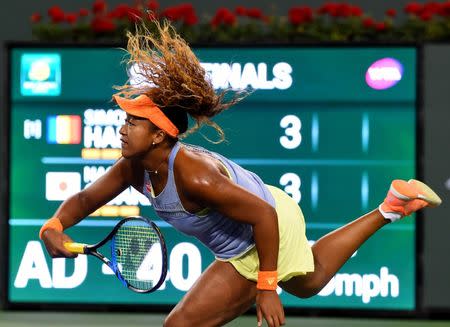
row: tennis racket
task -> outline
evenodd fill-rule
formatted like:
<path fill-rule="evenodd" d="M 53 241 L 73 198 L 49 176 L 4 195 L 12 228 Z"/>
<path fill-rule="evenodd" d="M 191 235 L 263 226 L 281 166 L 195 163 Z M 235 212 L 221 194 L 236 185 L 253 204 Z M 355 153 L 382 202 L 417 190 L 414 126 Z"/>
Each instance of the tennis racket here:
<path fill-rule="evenodd" d="M 105 239 L 96 244 L 92 245 L 68 242 L 64 244 L 65 248 L 73 253 L 92 255 L 96 257 L 106 264 L 114 273 L 122 283 L 123 285 L 136 292 L 141 293 L 147 293 L 155 291 L 161 286 L 165 279 L 167 274 L 167 251 L 164 239 L 158 227 L 151 221 L 145 218 L 138 216 L 123 218 L 114 228 Z M 109 242 L 110 258 L 108 258 L 97 250 Z"/>

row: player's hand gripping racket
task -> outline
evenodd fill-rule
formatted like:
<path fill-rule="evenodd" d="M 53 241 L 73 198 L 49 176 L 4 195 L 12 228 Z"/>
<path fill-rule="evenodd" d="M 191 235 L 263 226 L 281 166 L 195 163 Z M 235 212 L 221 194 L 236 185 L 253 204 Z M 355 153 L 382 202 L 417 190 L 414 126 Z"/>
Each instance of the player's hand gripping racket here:
<path fill-rule="evenodd" d="M 78 243 L 64 243 L 66 249 L 73 253 L 86 254 L 92 255 L 98 258 L 111 268 L 115 274 L 124 285 L 135 292 L 144 293 L 152 292 L 158 289 L 165 280 L 167 272 L 167 251 L 164 239 L 158 227 L 151 221 L 139 216 L 124 218 L 119 222 L 105 239 L 94 245 L 90 245 Z M 110 244 L 110 259 L 98 251 L 100 247 L 104 246 L 108 241 Z"/>

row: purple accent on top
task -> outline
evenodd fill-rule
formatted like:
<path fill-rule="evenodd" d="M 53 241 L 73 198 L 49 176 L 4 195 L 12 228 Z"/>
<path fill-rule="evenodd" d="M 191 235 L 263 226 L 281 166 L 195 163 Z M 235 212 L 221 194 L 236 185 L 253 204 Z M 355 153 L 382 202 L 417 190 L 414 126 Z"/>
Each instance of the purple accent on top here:
<path fill-rule="evenodd" d="M 233 181 L 250 192 L 260 197 L 275 208 L 275 202 L 270 192 L 261 179 L 255 174 L 241 167 L 235 163 L 219 154 L 212 152 L 200 147 L 184 144 L 177 142 L 171 151 L 169 158 L 167 183 L 161 193 L 154 197 L 150 193 L 147 184 L 152 185 L 147 173 L 145 173 L 144 186 L 141 191 L 150 201 L 157 215 L 178 230 L 185 234 L 190 235 L 195 237 L 209 248 L 215 255 L 218 259 L 230 259 L 243 253 L 254 245 L 253 233 L 251 225 L 239 222 L 229 218 L 216 211 L 211 210 L 201 217 L 186 211 L 182 205 L 176 187 L 173 170 L 175 158 L 181 146 L 187 147 L 191 151 L 198 151 L 211 156 L 219 160 L 228 170 Z"/>

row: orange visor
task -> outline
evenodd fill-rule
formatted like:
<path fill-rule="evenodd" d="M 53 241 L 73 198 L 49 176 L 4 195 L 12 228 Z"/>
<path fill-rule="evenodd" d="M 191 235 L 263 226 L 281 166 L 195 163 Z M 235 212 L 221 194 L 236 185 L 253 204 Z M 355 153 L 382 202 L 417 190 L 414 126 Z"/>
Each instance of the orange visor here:
<path fill-rule="evenodd" d="M 179 133 L 178 129 L 152 100 L 147 96 L 142 94 L 135 98 L 129 99 L 121 97 L 114 95 L 113 97 L 117 103 L 119 107 L 129 114 L 135 116 L 148 119 L 159 128 L 163 130 L 173 137 L 177 137 Z"/>

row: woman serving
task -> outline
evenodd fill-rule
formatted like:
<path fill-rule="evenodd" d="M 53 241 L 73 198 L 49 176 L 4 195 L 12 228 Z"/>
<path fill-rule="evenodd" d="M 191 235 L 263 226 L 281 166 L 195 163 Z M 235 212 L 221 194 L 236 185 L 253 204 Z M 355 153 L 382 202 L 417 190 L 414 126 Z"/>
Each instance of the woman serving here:
<path fill-rule="evenodd" d="M 161 26 L 157 24 L 159 35 L 155 36 L 146 30 L 128 35 L 129 64 L 137 65 L 140 83 L 122 85 L 113 99 L 128 115 L 120 131 L 123 156 L 100 178 L 87 188 L 63 202 L 54 215 L 41 229 L 40 235 L 51 257 L 75 257 L 63 245 L 71 239 L 64 232 L 131 186 L 146 196 L 150 201 L 157 215 L 183 233 L 194 236 L 213 252 L 216 259 L 205 271 L 165 320 L 164 326 L 220 326 L 242 314 L 256 302 L 258 326 L 264 318 L 271 327 L 285 324 L 284 310 L 276 290 L 277 286 L 292 294 L 302 298 L 310 297 L 318 293 L 362 244 L 381 227 L 427 206 L 437 206 L 442 201 L 426 184 L 415 180 L 394 180 L 385 199 L 379 207 L 345 226 L 322 237 L 311 248 L 306 239 L 304 218 L 298 204 L 280 189 L 265 184 L 260 177 L 221 155 L 203 148 L 180 142 L 180 137 L 194 131 L 203 124 L 212 125 L 223 137 L 223 131 L 210 119 L 242 100 L 239 93 L 230 98 L 226 93 L 217 94 L 199 61 L 185 41 L 168 25 Z M 194 128 L 188 129 L 188 116 L 195 122 Z"/>

